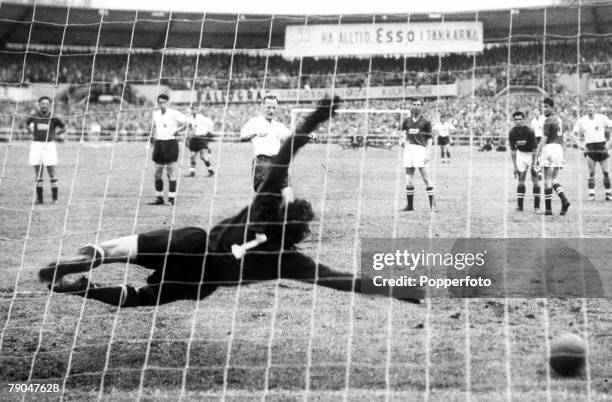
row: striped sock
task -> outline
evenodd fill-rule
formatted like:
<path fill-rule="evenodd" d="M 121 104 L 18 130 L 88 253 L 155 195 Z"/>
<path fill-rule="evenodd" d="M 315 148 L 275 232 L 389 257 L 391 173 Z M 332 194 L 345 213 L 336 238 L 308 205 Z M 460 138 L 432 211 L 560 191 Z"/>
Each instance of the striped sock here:
<path fill-rule="evenodd" d="M 413 208 L 414 188 L 415 187 L 411 185 L 407 185 L 406 188 L 406 189 L 407 209 L 412 210 Z"/>
<path fill-rule="evenodd" d="M 587 179 L 588 191 L 589 196 L 594 196 L 595 194 L 595 179 L 591 177 Z"/>
<path fill-rule="evenodd" d="M 534 208 L 539 210 L 540 206 L 541 193 L 541 189 L 539 186 L 535 186 L 533 187 L 534 203 Z"/>
<path fill-rule="evenodd" d="M 435 191 L 433 186 L 426 188 L 426 192 L 428 196 L 430 205 L 430 208 L 432 208 L 435 206 L 435 202 L 434 195 Z"/>
<path fill-rule="evenodd" d="M 544 192 L 544 196 L 545 206 L 546 212 L 552 212 L 552 188 L 545 188 Z"/>
<path fill-rule="evenodd" d="M 525 195 L 526 189 L 525 185 L 518 185 L 517 188 L 517 201 L 518 207 L 521 211 L 523 208 L 524 197 Z"/>
<path fill-rule="evenodd" d="M 564 193 L 564 189 L 563 188 L 560 184 L 556 183 L 552 187 L 556 193 L 559 197 L 563 204 L 567 203 L 567 199 Z"/>

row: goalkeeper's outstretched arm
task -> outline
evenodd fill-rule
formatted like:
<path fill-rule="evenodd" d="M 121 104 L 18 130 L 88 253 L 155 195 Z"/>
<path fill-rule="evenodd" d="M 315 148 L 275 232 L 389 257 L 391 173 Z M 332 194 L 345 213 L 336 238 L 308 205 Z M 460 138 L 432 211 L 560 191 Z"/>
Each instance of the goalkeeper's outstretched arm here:
<path fill-rule="evenodd" d="M 343 272 L 329 267 L 320 263 L 318 264 L 310 258 L 300 253 L 296 252 L 292 255 L 288 254 L 284 257 L 281 274 L 282 278 L 297 280 L 302 282 L 311 283 L 340 291 L 361 293 L 386 297 L 391 297 L 411 303 L 419 304 L 424 295 L 423 289 L 417 287 L 410 289 L 385 288 L 372 286 L 364 286 L 365 282 L 373 279 L 348 272 Z"/>

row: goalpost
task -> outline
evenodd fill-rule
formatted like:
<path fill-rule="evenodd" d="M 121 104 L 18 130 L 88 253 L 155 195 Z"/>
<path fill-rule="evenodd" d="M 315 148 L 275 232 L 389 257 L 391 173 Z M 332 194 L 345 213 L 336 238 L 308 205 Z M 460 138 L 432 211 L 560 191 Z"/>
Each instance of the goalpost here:
<path fill-rule="evenodd" d="M 401 129 L 401 125 L 404 119 L 410 116 L 410 110 L 390 109 L 368 109 L 340 108 L 336 110 L 337 117 L 334 122 L 334 125 L 330 132 L 322 136 L 321 140 L 326 142 L 355 144 L 358 141 L 362 141 L 362 145 L 370 144 L 375 146 L 390 147 L 397 144 L 402 134 Z M 290 130 L 294 132 L 300 117 L 312 112 L 316 109 L 310 108 L 292 108 L 290 112 Z M 360 122 L 366 127 L 370 129 L 367 132 L 351 127 L 347 129 L 345 126 L 346 121 L 353 114 L 359 116 Z M 382 125 L 376 126 L 376 121 L 377 116 L 391 116 L 393 120 L 380 122 Z M 372 129 L 374 125 L 377 132 Z M 370 119 L 375 120 L 370 123 Z"/>
<path fill-rule="evenodd" d="M 610 214 L 604 205 L 582 203 L 586 174 L 583 156 L 571 151 L 561 177 L 568 182 L 577 205 L 567 220 L 546 221 L 544 217 L 512 214 L 516 185 L 509 153 L 476 153 L 479 140 L 506 138 L 514 110 L 531 111 L 541 97 L 512 93 L 517 87 L 555 92 L 555 82 L 575 91 L 555 93 L 567 125 L 586 97 L 581 72 L 588 47 L 611 40 L 612 33 L 606 32 L 583 11 L 586 1 L 564 7 L 498 11 L 494 16 L 508 26 L 507 34 L 485 40 L 493 66 L 479 53 L 471 53 L 460 63 L 447 53 L 392 57 L 376 61 L 372 55 L 347 63 L 337 54 L 325 60 L 300 57 L 292 64 L 279 61 L 278 23 L 307 27 L 333 23 L 339 34 L 349 25 L 351 16 L 248 16 L 237 13 L 232 20 L 215 15 L 138 10 L 117 16 L 111 9 L 83 13 L 71 8 L 52 11 L 37 4 L 18 14 L 22 20 L 0 16 L 17 42 L 0 47 L 0 56 L 13 64 L 2 66 L 2 99 L 0 158 L 0 361 L 0 394 L 11 384 L 52 384 L 53 397 L 110 399 L 329 400 L 557 399 L 596 399 L 605 394 L 604 374 L 611 369 L 603 336 L 595 336 L 600 324 L 612 320 L 609 300 L 423 300 L 424 307 L 411 307 L 392 299 L 375 299 L 277 280 L 251 286 L 223 287 L 206 299 L 140 309 L 111 308 L 86 299 L 55 294 L 36 281 L 36 270 L 49 260 L 75 252 L 82 244 L 156 229 L 198 225 L 207 231 L 245 206 L 252 196 L 250 148 L 233 142 L 242 124 L 258 112 L 256 103 L 236 102 L 234 90 L 298 88 L 297 96 L 278 108 L 290 109 L 288 122 L 293 132 L 303 116 L 315 110 L 300 103 L 299 92 L 307 84 L 326 88 L 330 94 L 348 84 L 367 89 L 391 82 L 396 86 L 418 88 L 421 79 L 434 88 L 424 110 L 431 116 L 449 113 L 460 122 L 465 145 L 448 165 L 429 165 L 442 211 L 429 212 L 424 197 L 413 215 L 400 213 L 404 197 L 404 173 L 401 152 L 340 152 L 331 145 L 354 138 L 396 144 L 402 121 L 411 115 L 404 104 L 409 95 L 391 99 L 352 99 L 363 107 L 343 106 L 323 131 L 317 152 L 301 152 L 295 163 L 325 168 L 291 172 L 297 190 L 312 203 L 316 216 L 303 250 L 318 263 L 333 264 L 359 275 L 360 239 L 366 237 L 417 237 L 426 239 L 463 237 L 538 238 L 607 236 Z M 180 150 L 177 204 L 169 209 L 147 209 L 144 199 L 153 196 L 153 165 L 148 142 L 124 142 L 128 128 L 154 136 L 150 121 L 155 105 L 125 102 L 132 85 L 141 85 L 154 96 L 170 89 L 185 95 L 181 109 L 200 104 L 208 92 L 219 96 L 205 111 L 214 117 L 221 140 L 212 144 L 213 179 L 187 178 L 188 150 Z M 75 138 L 83 140 L 93 120 L 115 133 L 110 147 L 92 148 L 78 140 L 60 144 L 60 204 L 36 206 L 23 123 L 37 103 L 23 95 L 28 92 L 52 95 L 52 114 L 66 120 Z M 592 343 L 583 377 L 563 382 L 549 369 L 550 337 L 562 329 L 576 331 Z M 482 10 L 464 13 L 373 15 L 359 19 L 363 25 L 390 20 L 407 26 L 426 17 L 443 27 L 448 20 L 482 21 Z M 91 272 L 94 282 L 142 285 L 146 273 L 131 264 L 118 264 Z M 113 83 L 120 89 L 116 106 L 97 105 L 92 88 Z M 88 94 L 79 106 L 71 104 L 57 94 L 63 84 Z M 462 80 L 461 97 L 440 96 L 438 91 L 450 79 Z M 67 44 L 84 28 L 91 36 L 87 46 Z M 552 31 L 560 20 L 576 14 L 567 32 Z M 556 70 L 575 75 L 575 81 L 554 82 Z M 256 24 L 263 25 L 252 39 L 240 31 Z M 124 47 L 118 54 L 104 47 L 115 40 Z M 258 49 L 242 49 L 249 39 L 261 41 Z M 527 20 L 539 22 L 527 27 L 521 20 L 523 13 L 533 13 Z M 229 38 L 220 49 L 217 29 Z M 522 59 L 530 45 L 539 49 Z M 585 22 L 596 26 L 585 32 Z"/>

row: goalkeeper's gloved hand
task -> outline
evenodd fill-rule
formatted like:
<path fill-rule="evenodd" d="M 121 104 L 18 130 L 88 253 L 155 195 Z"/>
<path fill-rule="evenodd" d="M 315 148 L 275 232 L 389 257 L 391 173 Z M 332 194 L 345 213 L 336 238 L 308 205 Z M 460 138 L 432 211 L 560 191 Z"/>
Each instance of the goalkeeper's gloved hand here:
<path fill-rule="evenodd" d="M 325 121 L 334 115 L 340 104 L 341 100 L 337 95 L 333 99 L 327 98 L 320 100 L 315 111 L 308 115 L 297 131 L 298 133 L 305 134 L 311 133 L 319 124 Z"/>

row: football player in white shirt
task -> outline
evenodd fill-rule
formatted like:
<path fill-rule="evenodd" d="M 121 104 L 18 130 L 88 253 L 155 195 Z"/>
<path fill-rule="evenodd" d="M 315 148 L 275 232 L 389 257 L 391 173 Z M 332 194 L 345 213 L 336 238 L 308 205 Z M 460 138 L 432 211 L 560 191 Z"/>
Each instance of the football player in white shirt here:
<path fill-rule="evenodd" d="M 530 125 L 535 134 L 536 140 L 539 145 L 540 139 L 541 141 L 543 130 L 545 120 L 546 122 L 546 118 L 541 112 L 541 108 L 537 106 L 533 108 L 533 117 L 530 122 Z M 541 171 L 538 171 L 538 180 L 542 182 L 542 175 Z"/>
<path fill-rule="evenodd" d="M 196 157 L 199 155 L 201 159 L 207 167 L 209 176 L 215 175 L 211 166 L 210 157 L 211 151 L 208 145 L 208 140 L 213 134 L 214 122 L 210 119 L 199 112 L 200 107 L 194 104 L 191 108 L 191 116 L 189 120 L 190 132 L 190 137 L 188 142 L 188 146 L 191 153 L 190 158 L 190 176 L 194 178 L 196 171 Z"/>
<path fill-rule="evenodd" d="M 541 114 L 541 109 L 537 106 L 533 108 L 533 117 L 530 123 L 531 127 L 534 132 L 536 137 L 536 141 L 539 143 L 541 139 L 543 131 L 544 124 L 546 117 Z"/>
<path fill-rule="evenodd" d="M 156 199 L 149 205 L 165 205 L 163 194 L 163 188 L 164 186 L 162 176 L 165 167 L 169 181 L 168 202 L 170 205 L 174 205 L 176 196 L 177 178 L 177 163 L 179 152 L 178 137 L 180 132 L 187 127 L 188 121 L 185 115 L 178 111 L 168 107 L 169 99 L 168 95 L 160 94 L 157 99 L 159 109 L 154 111 L 153 115 L 154 133 L 154 141 L 153 160 L 156 164 L 155 169 L 155 181 Z"/>
<path fill-rule="evenodd" d="M 437 137 L 437 143 L 440 147 L 441 158 L 441 162 L 445 164 L 445 156 L 450 164 L 450 151 L 448 150 L 448 146 L 450 142 L 450 135 L 456 132 L 456 127 L 449 121 L 447 121 L 447 116 L 441 114 L 440 118 L 440 122 L 435 125 L 432 130 Z"/>
<path fill-rule="evenodd" d="M 606 201 L 612 201 L 612 192 L 610 182 L 608 164 L 608 149 L 605 129 L 612 127 L 612 121 L 606 116 L 595 112 L 597 104 L 593 101 L 587 101 L 586 106 L 587 114 L 578 119 L 570 135 L 574 141 L 584 153 L 586 158 L 589 171 L 588 186 L 589 200 L 594 202 L 595 196 L 595 169 L 598 163 L 601 167 Z M 580 135 L 584 135 L 584 145 L 580 139 Z"/>
<path fill-rule="evenodd" d="M 240 139 L 243 142 L 252 141 L 254 150 L 253 171 L 253 187 L 256 192 L 272 166 L 272 161 L 274 157 L 278 152 L 282 143 L 291 136 L 291 131 L 282 123 L 275 119 L 276 112 L 278 108 L 278 101 L 276 96 L 272 94 L 266 94 L 262 101 L 262 113 L 258 116 L 250 119 L 241 130 Z M 289 179 L 287 173 L 281 179 L 281 190 L 284 200 L 288 203 L 293 200 L 293 195 L 291 187 L 289 185 Z"/>

